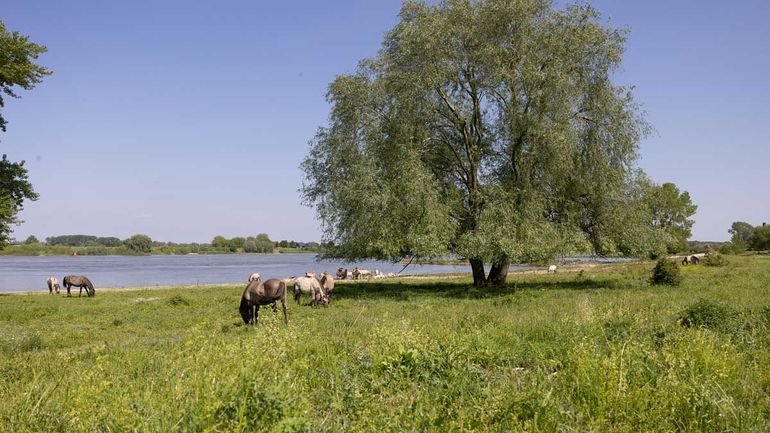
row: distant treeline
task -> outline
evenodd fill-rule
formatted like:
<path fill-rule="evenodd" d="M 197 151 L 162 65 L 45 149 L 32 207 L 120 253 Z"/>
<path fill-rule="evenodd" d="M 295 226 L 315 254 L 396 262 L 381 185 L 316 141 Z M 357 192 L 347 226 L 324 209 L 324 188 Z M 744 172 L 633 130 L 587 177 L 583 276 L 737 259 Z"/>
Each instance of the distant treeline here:
<path fill-rule="evenodd" d="M 317 252 L 320 246 L 317 242 L 301 242 L 284 240 L 272 241 L 267 234 L 262 233 L 252 237 L 236 237 L 229 239 L 217 235 L 210 243 L 181 243 L 156 241 L 143 234 L 137 234 L 123 240 L 116 237 L 102 237 L 78 234 L 46 237 L 45 242 L 40 242 L 36 236 L 29 236 L 24 242 L 12 242 L 10 246 L 0 251 L 0 255 L 135 255 L 158 254 L 211 254 L 234 253 L 284 253 Z"/>

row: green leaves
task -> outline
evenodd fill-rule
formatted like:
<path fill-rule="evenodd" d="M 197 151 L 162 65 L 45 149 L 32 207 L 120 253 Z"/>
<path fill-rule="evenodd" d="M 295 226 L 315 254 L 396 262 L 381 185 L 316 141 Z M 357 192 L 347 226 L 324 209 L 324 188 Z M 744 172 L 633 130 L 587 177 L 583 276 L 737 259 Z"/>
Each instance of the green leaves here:
<path fill-rule="evenodd" d="M 356 74 L 339 76 L 330 86 L 327 97 L 332 107 L 329 124 L 319 130 L 302 165 L 305 177 L 301 191 L 305 204 L 316 208 L 327 240 L 336 243 L 327 255 L 352 259 L 372 257 L 396 260 L 409 255 L 443 255 L 451 251 L 472 259 L 494 261 L 541 261 L 593 247 L 596 252 L 647 255 L 660 249 L 665 237 L 652 223 L 635 165 L 638 142 L 650 129 L 628 89 L 611 83 L 612 72 L 620 66 L 627 31 L 605 26 L 595 9 L 577 4 L 558 11 L 549 2 L 537 0 L 445 1 L 435 5 L 409 1 L 402 7 L 399 23 L 388 33 L 376 58 L 363 60 Z"/>

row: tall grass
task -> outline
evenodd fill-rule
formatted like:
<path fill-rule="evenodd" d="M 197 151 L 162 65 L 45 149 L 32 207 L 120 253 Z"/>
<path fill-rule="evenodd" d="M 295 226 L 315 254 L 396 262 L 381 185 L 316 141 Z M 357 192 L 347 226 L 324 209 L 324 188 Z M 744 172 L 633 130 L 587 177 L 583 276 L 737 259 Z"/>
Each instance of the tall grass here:
<path fill-rule="evenodd" d="M 512 275 L 507 289 L 473 289 L 469 279 L 339 284 L 331 308 L 290 305 L 288 326 L 265 308 L 256 327 L 241 326 L 237 310 L 241 287 L 218 289 L 183 289 L 99 292 L 95 298 L 69 298 L 46 295 L 0 295 L 0 432 L 85 432 L 96 431 L 191 432 L 408 431 L 769 431 L 770 421 L 770 257 L 752 257 L 721 268 L 683 267 L 684 281 L 678 288 L 648 285 L 653 263 L 614 265 L 578 273 L 550 275 Z M 723 306 L 730 316 L 730 326 L 683 326 L 681 320 L 705 301 Z"/>

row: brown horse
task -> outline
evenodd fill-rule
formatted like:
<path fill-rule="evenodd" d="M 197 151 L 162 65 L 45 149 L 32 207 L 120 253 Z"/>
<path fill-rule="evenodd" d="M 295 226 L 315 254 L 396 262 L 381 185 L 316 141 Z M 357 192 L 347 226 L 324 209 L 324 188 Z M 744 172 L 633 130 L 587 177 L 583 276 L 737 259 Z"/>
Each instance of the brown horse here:
<path fill-rule="evenodd" d="M 63 278 L 63 283 L 67 290 L 67 297 L 71 296 L 70 289 L 72 286 L 80 288 L 79 297 L 81 296 L 84 288 L 86 289 L 87 296 L 95 296 L 95 290 L 93 285 L 89 279 L 84 276 L 80 276 L 68 275 Z"/>
<path fill-rule="evenodd" d="M 281 301 L 285 324 L 288 324 L 286 301 L 286 297 L 287 287 L 284 281 L 276 279 L 270 279 L 263 282 L 259 280 L 249 282 L 242 295 L 239 310 L 243 319 L 246 324 L 256 324 L 258 320 L 258 315 L 260 306 L 267 305 L 271 305 L 274 312 L 277 312 L 276 301 Z"/>

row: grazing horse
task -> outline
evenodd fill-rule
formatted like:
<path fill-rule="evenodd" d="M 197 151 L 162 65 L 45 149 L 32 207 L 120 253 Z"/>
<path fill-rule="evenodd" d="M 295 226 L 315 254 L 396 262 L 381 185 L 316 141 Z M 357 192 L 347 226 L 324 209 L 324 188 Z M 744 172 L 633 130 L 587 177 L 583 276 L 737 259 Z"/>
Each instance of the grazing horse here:
<path fill-rule="evenodd" d="M 328 305 L 328 298 L 323 290 L 320 282 L 315 277 L 315 273 L 307 273 L 312 276 L 298 277 L 293 277 L 294 285 L 294 298 L 298 305 L 299 304 L 302 293 L 307 293 L 311 296 L 310 305 L 314 306 L 318 304 Z"/>
<path fill-rule="evenodd" d="M 256 324 L 258 320 L 258 315 L 260 306 L 267 305 L 271 305 L 274 312 L 277 312 L 276 301 L 281 301 L 285 325 L 288 324 L 286 301 L 286 297 L 287 287 L 284 281 L 276 279 L 270 279 L 263 282 L 257 280 L 249 282 L 242 295 L 239 310 L 243 319 L 246 324 Z"/>
<path fill-rule="evenodd" d="M 694 255 L 690 257 L 690 263 L 696 265 L 697 265 L 700 260 L 697 256 Z"/>
<path fill-rule="evenodd" d="M 63 283 L 67 291 L 67 297 L 71 296 L 70 289 L 72 287 L 80 287 L 79 296 L 80 297 L 84 288 L 86 289 L 87 296 L 95 296 L 95 290 L 93 285 L 89 279 L 84 276 L 80 276 L 68 275 L 63 278 Z"/>
<path fill-rule="evenodd" d="M 358 280 L 363 278 L 370 279 L 372 278 L 372 272 L 373 271 L 369 270 L 360 269 L 356 267 L 353 272 L 353 278 L 354 280 Z"/>
<path fill-rule="evenodd" d="M 49 289 L 49 294 L 53 294 L 55 289 L 55 293 L 58 294 L 60 293 L 60 286 L 59 281 L 56 277 L 52 276 L 50 276 L 47 280 L 47 285 Z"/>
<path fill-rule="evenodd" d="M 257 281 L 261 279 L 261 275 L 260 274 L 255 272 L 250 275 L 248 279 L 248 282 Z"/>
<path fill-rule="evenodd" d="M 320 284 L 324 294 L 327 298 L 329 303 L 331 302 L 332 294 L 334 287 L 334 280 L 331 274 L 327 272 L 322 272 L 321 277 Z"/>
<path fill-rule="evenodd" d="M 348 278 L 349 273 L 348 269 L 344 268 L 338 268 L 337 272 L 336 273 L 337 278 L 341 280 L 346 279 Z"/>
<path fill-rule="evenodd" d="M 688 257 L 686 255 L 681 262 L 682 265 L 687 265 L 691 263 Z"/>
<path fill-rule="evenodd" d="M 547 274 L 548 273 L 552 273 L 550 272 L 556 273 L 557 271 L 557 266 L 555 265 L 550 265 L 548 268 Z"/>

